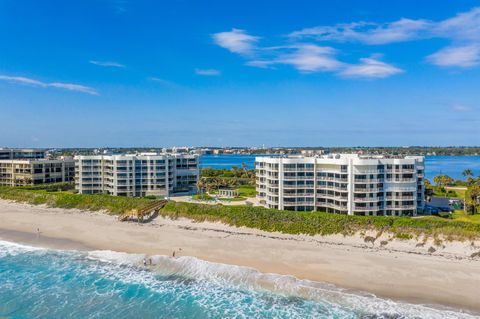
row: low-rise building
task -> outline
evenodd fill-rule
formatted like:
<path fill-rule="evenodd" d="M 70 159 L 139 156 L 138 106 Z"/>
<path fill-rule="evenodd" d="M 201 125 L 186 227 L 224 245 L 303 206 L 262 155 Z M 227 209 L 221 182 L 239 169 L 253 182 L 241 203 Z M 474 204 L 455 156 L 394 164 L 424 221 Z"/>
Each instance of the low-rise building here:
<path fill-rule="evenodd" d="M 4 148 L 0 148 L 0 160 L 11 159 L 41 159 L 46 158 L 46 152 L 45 150 L 37 149 L 24 149 Z"/>
<path fill-rule="evenodd" d="M 61 182 L 73 182 L 75 174 L 74 169 L 74 159 L 61 159 L 57 160 L 43 159 L 2 159 L 0 162 L 0 186 L 17 186 L 34 185 Z"/>
<path fill-rule="evenodd" d="M 305 211 L 319 211 L 353 215 L 393 216 L 408 215 L 416 215 L 418 210 L 423 209 L 424 205 L 424 158 L 420 156 L 375 156 L 352 154 L 339 154 L 310 157 L 298 156 L 273 156 L 256 158 L 256 182 L 257 196 L 260 202 L 264 207 L 284 210 Z"/>
<path fill-rule="evenodd" d="M 156 153 L 142 153 L 139 154 L 75 156 L 75 186 L 79 193 L 86 194 L 109 194 L 117 196 L 171 196 L 177 194 L 190 194 L 196 192 L 199 175 L 199 155 Z"/>

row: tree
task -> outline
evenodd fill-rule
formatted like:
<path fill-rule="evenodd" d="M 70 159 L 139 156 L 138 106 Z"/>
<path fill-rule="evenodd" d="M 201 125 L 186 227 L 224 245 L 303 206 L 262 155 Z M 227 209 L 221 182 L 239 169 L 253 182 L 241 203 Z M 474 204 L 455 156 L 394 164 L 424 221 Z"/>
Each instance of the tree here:
<path fill-rule="evenodd" d="M 439 187 L 441 188 L 443 184 L 443 175 L 436 175 L 438 176 L 434 176 L 433 179 L 434 183 L 436 184 L 437 188 Z"/>
<path fill-rule="evenodd" d="M 466 176 L 467 184 L 472 185 L 475 181 L 473 177 L 474 176 L 473 172 L 469 169 L 467 169 L 462 172 L 462 174 L 465 178 Z"/>
<path fill-rule="evenodd" d="M 424 179 L 424 182 L 425 188 L 430 188 L 431 186 L 431 184 L 429 180 L 428 179 Z"/>
<path fill-rule="evenodd" d="M 447 193 L 445 189 L 442 188 L 446 185 L 450 185 L 454 183 L 454 179 L 451 177 L 447 175 L 438 175 L 433 178 L 433 179 L 437 186 L 437 191 L 439 187 L 441 192 L 445 191 L 445 195 L 446 197 Z"/>
<path fill-rule="evenodd" d="M 442 176 L 443 180 L 443 184 L 446 185 L 452 185 L 454 183 L 454 179 L 451 177 L 447 175 L 444 175 Z"/>
<path fill-rule="evenodd" d="M 475 214 L 479 211 L 480 203 L 480 183 L 477 182 L 469 186 L 465 194 L 465 207 L 467 212 L 471 214 Z"/>
<path fill-rule="evenodd" d="M 466 178 L 473 177 L 474 174 L 473 173 L 470 169 L 465 169 L 462 173 L 462 175 Z"/>

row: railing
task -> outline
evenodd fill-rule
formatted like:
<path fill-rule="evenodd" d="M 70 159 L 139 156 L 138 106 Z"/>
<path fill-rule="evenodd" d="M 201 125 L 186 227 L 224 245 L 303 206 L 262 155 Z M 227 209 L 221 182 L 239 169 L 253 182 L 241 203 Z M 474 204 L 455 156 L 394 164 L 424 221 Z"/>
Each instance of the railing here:
<path fill-rule="evenodd" d="M 385 180 L 387 181 L 385 182 L 416 182 L 416 178 L 389 178 Z"/>
<path fill-rule="evenodd" d="M 286 172 L 313 172 L 314 170 L 314 168 L 283 168 L 283 171 Z"/>
<path fill-rule="evenodd" d="M 381 188 L 355 188 L 354 191 L 355 192 L 369 193 L 370 192 L 379 192 L 384 190 Z"/>
<path fill-rule="evenodd" d="M 356 179 L 355 178 L 354 183 L 380 183 L 385 181 L 385 179 L 381 178 L 382 179 L 374 178 L 372 179 Z"/>
<path fill-rule="evenodd" d="M 375 211 L 382 210 L 382 207 L 354 207 L 354 211 Z"/>
<path fill-rule="evenodd" d="M 317 180 L 326 181 L 333 181 L 344 182 L 348 182 L 348 178 L 343 178 L 329 177 L 321 176 L 317 176 Z"/>
<path fill-rule="evenodd" d="M 348 201 L 348 197 L 344 197 L 340 196 L 325 194 L 317 194 L 316 197 L 318 199 L 323 198 L 327 198 L 334 199 L 340 201 Z"/>
<path fill-rule="evenodd" d="M 354 198 L 354 201 L 357 202 L 375 202 L 381 200 L 383 200 L 383 198 L 379 197 L 375 197 L 371 198 L 367 197 L 369 198 Z"/>
<path fill-rule="evenodd" d="M 316 205 L 317 206 L 325 207 L 334 208 L 341 210 L 346 210 L 349 208 L 346 206 L 342 205 L 338 205 L 334 203 L 322 202 L 317 202 Z"/>
<path fill-rule="evenodd" d="M 321 189 L 334 190 L 347 191 L 348 189 L 347 187 L 333 186 L 321 185 L 317 185 L 316 187 L 317 189 Z"/>
<path fill-rule="evenodd" d="M 284 179 L 287 180 L 312 180 L 315 178 L 312 176 L 284 176 Z"/>
<path fill-rule="evenodd" d="M 416 207 L 416 205 L 386 205 L 385 208 L 390 209 L 415 209 Z"/>
<path fill-rule="evenodd" d="M 386 171 L 383 169 L 372 169 L 370 170 L 356 170 L 355 169 L 354 174 L 360 175 L 361 174 L 382 174 Z"/>
<path fill-rule="evenodd" d="M 413 200 L 416 198 L 413 196 L 388 196 L 387 195 L 386 200 Z"/>

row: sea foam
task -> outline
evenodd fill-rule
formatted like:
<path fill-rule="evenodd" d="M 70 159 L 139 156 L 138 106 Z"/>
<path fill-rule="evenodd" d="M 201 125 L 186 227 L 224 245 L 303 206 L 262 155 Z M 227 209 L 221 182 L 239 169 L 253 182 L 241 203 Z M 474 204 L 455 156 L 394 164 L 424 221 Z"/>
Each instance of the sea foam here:
<path fill-rule="evenodd" d="M 0 316 L 37 317 L 108 317 L 127 318 L 131 317 L 154 318 L 182 317 L 187 318 L 250 318 L 254 317 L 271 318 L 478 318 L 474 315 L 453 309 L 401 302 L 378 297 L 374 295 L 341 288 L 328 284 L 303 280 L 290 276 L 262 273 L 252 268 L 208 262 L 193 257 L 183 256 L 175 258 L 164 256 L 150 256 L 109 251 L 73 252 L 49 250 L 0 241 Z M 154 265 L 145 267 L 142 260 L 151 258 Z"/>

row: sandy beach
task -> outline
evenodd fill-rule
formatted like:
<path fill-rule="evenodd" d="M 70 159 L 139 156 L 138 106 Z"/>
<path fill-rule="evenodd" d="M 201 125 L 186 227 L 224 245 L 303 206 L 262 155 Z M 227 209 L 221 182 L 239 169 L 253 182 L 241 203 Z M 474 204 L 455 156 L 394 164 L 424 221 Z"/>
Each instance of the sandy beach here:
<path fill-rule="evenodd" d="M 364 234 L 350 237 L 336 236 L 310 236 L 270 233 L 252 229 L 231 227 L 217 223 L 195 223 L 185 219 L 171 220 L 158 217 L 150 224 L 123 223 L 106 214 L 37 206 L 0 200 L 0 238 L 27 244 L 62 249 L 91 250 L 110 250 L 131 253 L 142 253 L 150 255 L 172 255 L 173 251 L 179 256 L 193 256 L 207 261 L 252 267 L 262 272 L 289 275 L 302 279 L 331 283 L 343 287 L 361 290 L 381 296 L 417 303 L 438 304 L 480 312 L 478 297 L 480 282 L 480 259 L 469 257 L 480 250 L 480 242 L 449 242 L 435 243 L 431 240 L 403 240 L 393 239 L 387 234 L 383 234 L 373 243 L 365 241 L 364 237 L 377 234 Z"/>

